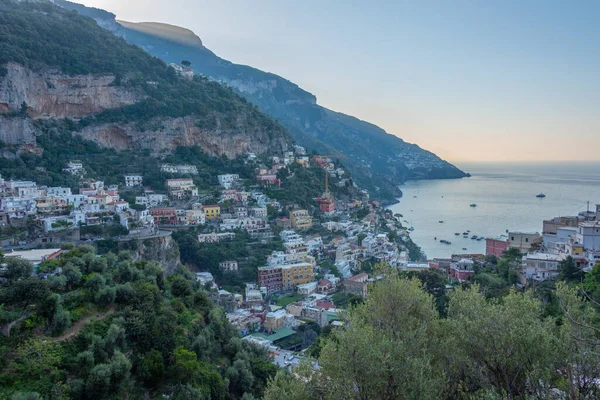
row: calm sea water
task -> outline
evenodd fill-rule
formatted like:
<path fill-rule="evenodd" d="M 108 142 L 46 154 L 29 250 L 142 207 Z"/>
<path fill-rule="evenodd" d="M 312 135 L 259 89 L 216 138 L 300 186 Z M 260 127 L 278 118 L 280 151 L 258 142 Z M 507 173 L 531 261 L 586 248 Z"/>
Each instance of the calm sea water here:
<path fill-rule="evenodd" d="M 509 230 L 542 232 L 542 220 L 558 216 L 575 215 L 587 209 L 587 202 L 590 201 L 590 210 L 595 210 L 595 204 L 600 202 L 600 162 L 575 163 L 539 163 L 533 164 L 497 163 L 458 163 L 460 168 L 472 174 L 472 177 L 459 180 L 438 180 L 409 182 L 401 187 L 404 195 L 399 203 L 390 207 L 393 212 L 403 214 L 404 226 L 416 228 L 410 235 L 426 254 L 428 258 L 449 256 L 454 253 L 485 253 L 485 240 L 479 241 L 470 239 L 471 235 L 484 236 L 499 236 Z M 468 239 L 463 238 L 462 233 L 468 230 L 471 232 Z M 537 193 L 547 194 L 545 199 L 536 198 Z M 440 239 L 450 240 L 451 245 L 441 244 Z M 474 209 L 469 205 L 473 203 L 478 204 Z M 455 237 L 455 232 L 462 234 Z"/>

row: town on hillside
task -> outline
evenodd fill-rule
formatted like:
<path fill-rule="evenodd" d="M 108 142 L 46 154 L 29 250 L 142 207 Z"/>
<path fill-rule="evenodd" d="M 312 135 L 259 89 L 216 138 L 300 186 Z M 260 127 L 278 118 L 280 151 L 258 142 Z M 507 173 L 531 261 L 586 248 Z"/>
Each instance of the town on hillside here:
<path fill-rule="evenodd" d="M 254 168 L 254 179 L 245 179 L 229 170 L 217 175 L 214 186 L 199 185 L 197 177 L 204 172 L 195 165 L 165 163 L 159 167 L 166 177 L 164 188 L 145 185 L 145 176 L 134 171 L 123 175 L 119 185 L 106 185 L 96 176 L 90 178 L 84 161 L 73 160 L 64 166 L 63 173 L 78 178 L 79 188 L 41 186 L 32 181 L 0 180 L 0 240 L 5 258 L 18 258 L 32 262 L 35 278 L 48 279 L 62 274 L 61 269 L 47 267 L 75 246 L 86 244 L 94 245 L 99 255 L 132 250 L 133 259 L 145 260 L 150 256 L 139 250 L 142 244 L 152 247 L 155 239 L 165 239 L 178 243 L 181 262 L 194 272 L 197 280 L 210 291 L 212 300 L 226 311 L 227 318 L 243 338 L 268 349 L 274 361 L 285 367 L 298 362 L 297 352 L 306 350 L 316 339 L 321 329 L 340 324 L 340 312 L 368 295 L 368 284 L 378 279 L 376 267 L 380 262 L 407 271 L 420 271 L 429 265 L 410 261 L 411 257 L 418 259 L 420 254 L 400 221 L 356 185 L 345 168 L 330 156 L 310 155 L 299 145 L 292 151 L 266 158 L 250 153 L 245 155 L 244 163 Z M 0 280 L 7 281 L 2 276 L 6 269 L 0 269 Z"/>

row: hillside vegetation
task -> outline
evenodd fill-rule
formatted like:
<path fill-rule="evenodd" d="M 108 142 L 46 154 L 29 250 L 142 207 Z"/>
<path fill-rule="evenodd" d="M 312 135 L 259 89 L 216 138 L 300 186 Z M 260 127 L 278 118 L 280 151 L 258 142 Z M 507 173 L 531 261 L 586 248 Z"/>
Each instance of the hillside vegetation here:
<path fill-rule="evenodd" d="M 365 400 L 398 399 L 597 399 L 600 395 L 597 379 L 600 375 L 599 338 L 597 302 L 581 296 L 577 289 L 564 283 L 558 284 L 555 294 L 558 310 L 554 316 L 546 316 L 544 304 L 531 289 L 522 293 L 513 289 L 500 298 L 486 298 L 480 285 L 465 284 L 446 295 L 443 290 L 434 295 L 436 289 L 417 279 L 408 279 L 388 270 L 384 280 L 369 287 L 369 299 L 352 309 L 343 328 L 333 330 L 329 336 L 322 339 L 313 353 L 318 357 L 319 367 L 316 371 L 308 364 L 292 375 L 280 371 L 266 391 L 265 400 L 288 399 L 292 400 L 347 399 Z M 586 285 L 598 290 L 600 265 L 594 267 L 593 277 L 586 277 Z M 441 296 L 446 297 L 447 306 L 441 314 L 436 310 L 436 300 Z"/>
<path fill-rule="evenodd" d="M 84 246 L 71 250 L 57 259 L 43 263 L 36 273 L 51 275 L 47 280 L 31 276 L 33 268 L 27 261 L 7 258 L 6 282 L 0 286 L 0 325 L 15 322 L 8 337 L 0 335 L 0 398 L 23 399 L 132 399 L 159 398 L 162 393 L 174 399 L 252 399 L 261 397 L 268 379 L 276 374 L 276 367 L 267 360 L 265 352 L 242 341 L 236 330 L 229 325 L 222 309 L 214 307 L 207 292 L 184 267 L 166 277 L 161 265 L 154 262 L 132 261 L 128 252 L 96 256 L 92 247 Z"/>

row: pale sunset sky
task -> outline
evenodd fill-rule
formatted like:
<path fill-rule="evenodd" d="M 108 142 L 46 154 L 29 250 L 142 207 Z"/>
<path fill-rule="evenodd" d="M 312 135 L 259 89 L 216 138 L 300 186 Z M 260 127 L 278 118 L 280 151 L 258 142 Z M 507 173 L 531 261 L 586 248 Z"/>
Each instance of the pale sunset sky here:
<path fill-rule="evenodd" d="M 249 65 L 284 77 L 317 96 L 319 104 L 373 123 L 450 161 L 600 160 L 600 1 L 508 0 L 486 1 L 447 0 L 429 1 L 271 0 L 73 0 L 116 13 L 118 19 L 136 22 L 149 21 L 173 24 L 193 30 L 210 50 L 232 62 Z"/>

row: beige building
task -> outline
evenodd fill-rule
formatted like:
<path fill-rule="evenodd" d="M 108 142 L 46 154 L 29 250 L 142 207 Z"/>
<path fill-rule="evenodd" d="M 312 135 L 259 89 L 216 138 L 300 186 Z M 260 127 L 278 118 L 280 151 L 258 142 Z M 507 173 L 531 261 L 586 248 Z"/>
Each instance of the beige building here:
<path fill-rule="evenodd" d="M 521 253 L 527 253 L 531 252 L 533 246 L 539 246 L 542 242 L 542 237 L 538 232 L 533 233 L 523 232 L 509 232 L 508 237 L 509 244 L 509 248 L 518 248 Z"/>
<path fill-rule="evenodd" d="M 577 227 L 580 221 L 577 216 L 569 216 L 565 217 L 558 217 L 548 220 L 543 220 L 543 234 L 556 234 L 558 228 L 563 227 Z"/>

